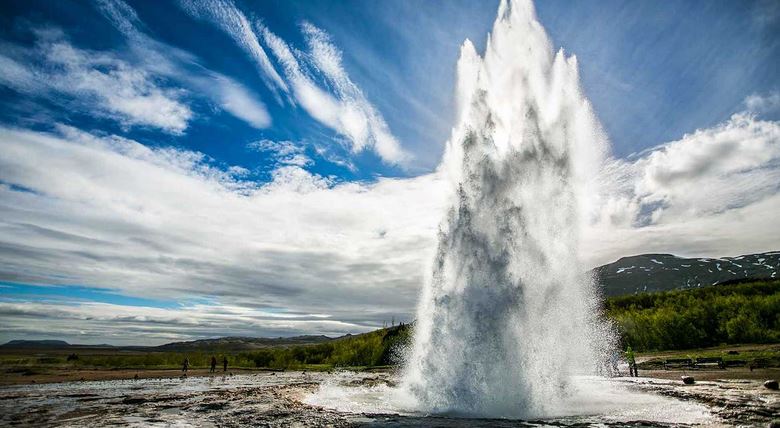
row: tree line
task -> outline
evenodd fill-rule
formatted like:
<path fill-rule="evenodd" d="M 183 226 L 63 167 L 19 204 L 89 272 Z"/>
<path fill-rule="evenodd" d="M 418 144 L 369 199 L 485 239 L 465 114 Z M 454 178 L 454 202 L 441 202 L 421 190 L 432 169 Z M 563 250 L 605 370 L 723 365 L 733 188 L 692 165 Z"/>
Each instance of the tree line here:
<path fill-rule="evenodd" d="M 715 285 L 692 289 L 614 297 L 605 300 L 604 315 L 614 323 L 624 345 L 631 345 L 635 350 L 644 351 L 678 350 L 708 347 L 727 344 L 758 343 L 780 343 L 780 280 Z"/>

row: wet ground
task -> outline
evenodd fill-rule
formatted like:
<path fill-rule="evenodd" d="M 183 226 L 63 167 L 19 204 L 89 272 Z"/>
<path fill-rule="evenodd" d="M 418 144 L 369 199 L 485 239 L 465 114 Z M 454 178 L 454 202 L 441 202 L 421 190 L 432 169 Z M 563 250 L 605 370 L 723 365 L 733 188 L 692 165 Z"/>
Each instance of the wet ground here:
<path fill-rule="evenodd" d="M 763 388 L 758 380 L 730 380 L 699 382 L 691 386 L 682 385 L 679 381 L 643 378 L 631 379 L 595 380 L 617 385 L 619 390 L 631 391 L 633 401 L 623 409 L 601 404 L 602 410 L 560 418 L 528 421 L 452 418 L 394 411 L 382 403 L 383 393 L 391 389 L 392 377 L 389 373 L 317 373 L 282 372 L 230 376 L 96 381 L 10 386 L 0 388 L 0 426 L 345 426 L 582 426 L 637 426 L 732 425 L 763 426 L 780 416 L 780 393 Z M 600 398 L 606 402 L 615 400 L 606 396 Z"/>

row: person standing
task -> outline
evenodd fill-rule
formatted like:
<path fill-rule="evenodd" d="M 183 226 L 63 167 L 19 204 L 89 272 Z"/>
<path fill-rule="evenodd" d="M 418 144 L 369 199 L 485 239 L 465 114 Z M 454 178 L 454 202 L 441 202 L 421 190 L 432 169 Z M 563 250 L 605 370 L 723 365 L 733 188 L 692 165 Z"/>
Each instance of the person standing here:
<path fill-rule="evenodd" d="M 632 347 L 629 345 L 626 350 L 625 354 L 629 367 L 629 375 L 632 377 L 638 377 L 638 373 L 636 365 L 635 356 Z"/>
<path fill-rule="evenodd" d="M 186 356 L 183 362 L 182 372 L 185 374 L 187 373 L 189 366 L 189 360 Z"/>
<path fill-rule="evenodd" d="M 217 370 L 216 369 L 217 361 L 215 356 L 212 356 L 211 361 L 211 367 L 210 372 L 213 373 Z"/>
<path fill-rule="evenodd" d="M 228 365 L 228 361 L 227 356 L 224 356 L 223 359 L 223 371 L 226 372 L 227 370 Z"/>

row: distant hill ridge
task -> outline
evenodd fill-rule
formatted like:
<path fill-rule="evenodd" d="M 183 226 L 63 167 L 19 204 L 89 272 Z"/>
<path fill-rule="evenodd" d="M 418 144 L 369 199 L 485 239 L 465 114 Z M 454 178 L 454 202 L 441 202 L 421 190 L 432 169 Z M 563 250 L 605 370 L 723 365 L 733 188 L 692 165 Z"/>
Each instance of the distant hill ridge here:
<path fill-rule="evenodd" d="M 256 337 L 226 337 L 169 343 L 157 346 L 124 346 L 114 347 L 110 345 L 85 345 L 73 344 L 60 340 L 12 340 L 0 346 L 0 348 L 27 349 L 84 349 L 105 348 L 130 349 L 154 351 L 205 351 L 217 349 L 221 350 L 238 351 L 259 349 L 267 347 L 288 346 L 321 343 L 337 339 L 322 335 L 301 335 L 303 336 L 270 338 Z"/>
<path fill-rule="evenodd" d="M 303 336 L 270 338 L 246 337 L 226 337 L 210 339 L 204 339 L 192 341 L 176 342 L 158 346 L 153 348 L 162 351 L 175 351 L 188 350 L 195 351 L 201 349 L 237 349 L 246 350 L 257 349 L 272 346 L 296 345 L 321 343 L 333 340 L 333 338 L 322 335 L 301 335 Z"/>
<path fill-rule="evenodd" d="M 0 346 L 5 347 L 30 348 L 52 348 L 67 347 L 71 346 L 68 342 L 60 340 L 12 340 Z"/>
<path fill-rule="evenodd" d="M 720 258 L 685 258 L 667 254 L 645 254 L 621 258 L 614 262 L 598 267 L 593 270 L 597 282 L 607 297 L 647 292 L 652 292 L 708 286 L 737 281 L 771 279 L 776 279 L 780 270 L 780 250 L 762 253 Z"/>

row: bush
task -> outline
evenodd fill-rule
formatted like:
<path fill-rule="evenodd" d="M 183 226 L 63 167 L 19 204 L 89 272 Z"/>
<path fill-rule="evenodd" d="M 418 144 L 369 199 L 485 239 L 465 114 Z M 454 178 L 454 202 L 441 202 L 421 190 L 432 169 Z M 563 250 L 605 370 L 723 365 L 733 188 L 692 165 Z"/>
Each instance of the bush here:
<path fill-rule="evenodd" d="M 696 289 L 672 291 L 610 298 L 605 301 L 605 315 L 615 321 L 623 342 L 640 351 L 686 349 L 706 347 L 724 344 L 753 343 L 772 343 L 780 341 L 780 281 L 763 281 L 747 283 L 710 286 Z"/>
<path fill-rule="evenodd" d="M 411 329 L 409 325 L 404 325 L 358 335 L 344 337 L 327 343 L 312 345 L 305 345 L 282 348 L 270 348 L 248 353 L 244 357 L 254 362 L 255 367 L 279 369 L 291 369 L 300 368 L 306 365 L 325 365 L 339 367 L 370 366 L 386 365 L 398 362 L 396 357 L 398 350 L 407 344 L 411 336 Z"/>

